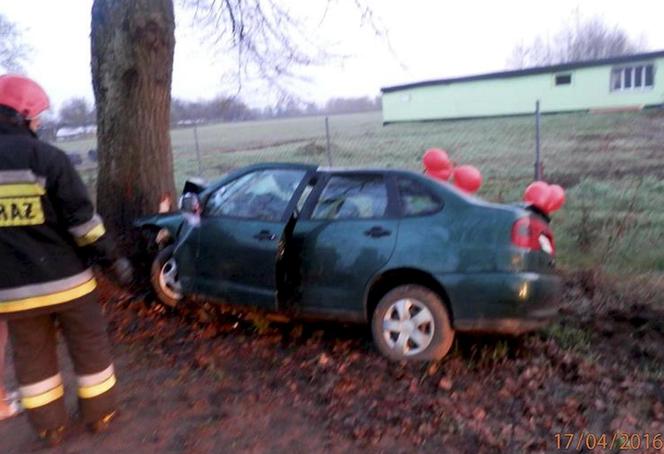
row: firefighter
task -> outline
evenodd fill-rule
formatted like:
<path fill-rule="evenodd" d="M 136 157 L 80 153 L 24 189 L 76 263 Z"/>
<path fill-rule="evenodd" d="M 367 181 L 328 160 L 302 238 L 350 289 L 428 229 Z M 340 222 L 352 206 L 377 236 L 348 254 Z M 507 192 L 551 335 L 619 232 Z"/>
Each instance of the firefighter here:
<path fill-rule="evenodd" d="M 0 262 L 0 318 L 7 320 L 13 349 L 15 370 L 22 404 L 40 438 L 51 444 L 57 444 L 62 438 L 67 419 L 63 396 L 64 386 L 58 366 L 56 347 L 56 330 L 62 331 L 75 370 L 80 412 L 83 420 L 92 431 L 104 430 L 116 413 L 115 390 L 116 380 L 105 322 L 99 305 L 95 279 L 89 265 L 94 262 L 112 269 L 120 282 L 127 284 L 132 280 L 131 264 L 118 254 L 88 196 L 85 186 L 64 152 L 37 139 L 36 134 L 40 114 L 49 107 L 49 99 L 43 89 L 35 82 L 22 76 L 4 75 L 0 77 Z"/>

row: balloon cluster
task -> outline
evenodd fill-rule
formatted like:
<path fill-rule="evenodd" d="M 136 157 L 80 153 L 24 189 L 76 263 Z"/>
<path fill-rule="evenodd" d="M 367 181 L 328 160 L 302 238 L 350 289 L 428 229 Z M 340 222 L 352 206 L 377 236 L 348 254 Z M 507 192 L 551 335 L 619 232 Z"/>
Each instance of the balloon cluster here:
<path fill-rule="evenodd" d="M 469 165 L 454 166 L 446 151 L 436 148 L 430 148 L 424 153 L 423 160 L 426 175 L 442 181 L 452 181 L 457 188 L 469 193 L 474 193 L 480 188 L 483 179 L 481 173 L 476 167 Z M 523 200 L 533 205 L 547 215 L 558 210 L 565 204 L 565 191 L 560 185 L 550 185 L 543 181 L 535 181 L 525 189 Z"/>
<path fill-rule="evenodd" d="M 545 213 L 549 214 L 560 209 L 565 204 L 565 193 L 563 188 L 558 185 L 550 185 L 543 181 L 535 181 L 526 188 L 523 199 L 526 202 L 530 203 Z"/>
<path fill-rule="evenodd" d="M 476 192 L 480 187 L 482 183 L 482 176 L 480 172 L 476 167 L 469 165 L 462 165 L 455 168 L 446 151 L 436 148 L 430 148 L 425 153 L 423 157 L 423 162 L 426 174 L 433 178 L 444 181 L 448 181 L 452 178 L 454 185 L 465 192 L 472 193 Z"/>

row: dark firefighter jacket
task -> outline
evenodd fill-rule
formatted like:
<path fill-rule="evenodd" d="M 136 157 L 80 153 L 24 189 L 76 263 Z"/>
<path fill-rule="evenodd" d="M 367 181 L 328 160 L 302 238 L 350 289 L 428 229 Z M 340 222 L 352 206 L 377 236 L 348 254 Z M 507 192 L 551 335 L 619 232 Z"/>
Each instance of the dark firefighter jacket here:
<path fill-rule="evenodd" d="M 0 318 L 55 311 L 60 307 L 92 292 L 96 286 L 95 278 L 87 264 L 91 259 L 110 263 L 116 258 L 113 246 L 78 174 L 64 152 L 37 139 L 29 129 L 0 121 Z"/>

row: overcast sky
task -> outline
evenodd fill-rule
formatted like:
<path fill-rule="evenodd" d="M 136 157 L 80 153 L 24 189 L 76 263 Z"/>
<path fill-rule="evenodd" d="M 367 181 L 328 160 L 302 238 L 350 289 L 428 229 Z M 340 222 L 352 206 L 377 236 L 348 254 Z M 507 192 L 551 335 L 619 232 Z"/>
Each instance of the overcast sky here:
<path fill-rule="evenodd" d="M 559 0 L 550 2 L 526 0 L 477 1 L 423 0 L 369 0 L 376 15 L 388 32 L 393 51 L 367 27 L 362 28 L 352 0 L 336 0 L 325 21 L 319 26 L 325 0 L 279 0 L 308 24 L 310 33 L 336 53 L 353 56 L 344 62 L 335 61 L 326 66 L 308 69 L 302 74 L 310 79 L 310 83 L 294 82 L 292 88 L 304 98 L 320 103 L 331 97 L 377 95 L 381 87 L 415 81 L 503 70 L 514 46 L 521 42 L 530 42 L 538 35 L 553 35 L 578 7 L 583 17 L 600 15 L 609 23 L 618 25 L 634 37 L 644 37 L 649 50 L 664 50 L 664 2 L 636 0 Z M 92 101 L 89 40 L 91 0 L 0 0 L 0 12 L 24 29 L 25 37 L 35 50 L 26 71 L 46 87 L 56 107 L 70 97 L 83 96 Z M 219 93 L 234 93 L 235 86 L 222 80 L 230 61 L 200 42 L 200 36 L 192 29 L 190 20 L 178 9 L 173 89 L 173 96 L 189 99 L 209 98 Z M 268 97 L 264 88 L 254 84 L 240 94 L 251 106 L 262 106 Z"/>

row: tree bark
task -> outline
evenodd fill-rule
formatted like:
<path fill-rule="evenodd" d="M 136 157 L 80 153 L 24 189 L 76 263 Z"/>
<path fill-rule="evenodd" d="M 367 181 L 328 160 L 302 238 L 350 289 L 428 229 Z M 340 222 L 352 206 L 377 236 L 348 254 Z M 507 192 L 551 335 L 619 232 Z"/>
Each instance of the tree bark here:
<path fill-rule="evenodd" d="M 139 216 L 156 212 L 164 195 L 174 197 L 173 162 L 169 129 L 172 73 L 175 38 L 174 8 L 172 0 L 94 0 L 92 8 L 91 55 L 92 79 L 97 111 L 97 134 L 99 167 L 97 185 L 97 206 L 110 231 L 121 238 L 131 231 L 131 223 Z"/>

